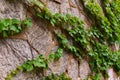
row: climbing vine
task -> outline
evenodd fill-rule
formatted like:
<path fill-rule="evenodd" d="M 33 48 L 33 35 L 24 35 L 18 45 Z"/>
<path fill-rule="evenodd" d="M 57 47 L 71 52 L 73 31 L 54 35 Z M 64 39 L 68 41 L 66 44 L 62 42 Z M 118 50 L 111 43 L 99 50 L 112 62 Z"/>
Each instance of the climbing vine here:
<path fill-rule="evenodd" d="M 42 73 L 44 69 L 48 69 L 48 65 L 51 61 L 56 60 L 57 60 L 61 57 L 63 56 L 63 50 L 61 48 L 57 48 L 59 49 L 54 53 L 51 53 L 48 58 L 45 58 L 45 56 L 41 54 L 40 53 L 39 57 L 33 60 L 29 60 L 27 61 L 23 64 L 22 65 L 17 67 L 16 69 L 11 71 L 11 73 L 7 76 L 5 80 L 12 80 L 18 73 L 23 72 L 31 72 L 32 71 L 37 73 L 37 71 L 40 71 Z M 62 78 L 66 78 L 65 77 L 64 75 L 61 75 L 60 79 Z M 47 77 L 43 79 L 44 80 L 48 79 L 47 78 Z M 57 77 L 56 75 L 55 79 Z"/>
<path fill-rule="evenodd" d="M 91 68 L 94 75 L 91 78 L 94 80 L 101 80 L 101 78 L 100 78 L 102 74 L 105 75 L 104 77 L 108 78 L 107 71 L 110 67 L 113 67 L 119 74 L 120 70 L 120 52 L 118 51 L 112 51 L 109 46 L 109 44 L 112 45 L 116 43 L 120 43 L 120 27 L 119 29 L 120 23 L 119 24 L 120 18 L 120 4 L 119 0 L 114 1 L 112 0 L 105 0 L 103 1 L 101 0 L 103 4 L 103 8 L 101 8 L 97 1 L 98 0 L 81 0 L 83 1 L 85 10 L 88 16 L 94 23 L 92 28 L 90 29 L 85 29 L 85 26 L 82 20 L 81 21 L 78 17 L 70 15 L 71 14 L 63 14 L 57 13 L 53 14 L 42 2 L 34 0 L 31 0 L 32 7 L 35 7 L 37 12 L 37 15 L 39 18 L 47 20 L 53 26 L 54 32 L 58 39 L 60 47 L 57 52 L 51 54 L 48 59 L 42 58 L 44 57 L 39 57 L 38 59 L 30 61 L 28 61 L 20 67 L 22 70 L 26 71 L 30 71 L 34 70 L 38 68 L 47 68 L 48 66 L 48 61 L 53 59 L 53 58 L 58 60 L 62 55 L 63 51 L 64 50 L 74 54 L 74 55 L 80 59 L 77 60 L 80 60 L 82 58 L 90 57 L 90 59 L 89 64 Z M 46 77 L 45 80 L 51 80 L 51 78 L 55 77 L 55 80 L 59 80 L 62 78 L 58 78 L 54 75 L 50 76 L 52 77 Z M 60 26 L 61 32 L 54 27 L 58 25 Z M 70 38 L 72 41 L 71 43 L 69 40 Z M 41 60 L 39 62 L 39 59 L 43 59 Z M 62 32 L 62 30 L 64 31 L 66 32 Z M 14 73 L 12 71 L 12 73 L 10 75 Z M 70 79 L 66 79 L 64 80 L 68 80 Z M 111 3 L 114 2 L 116 3 Z"/>
<path fill-rule="evenodd" d="M 68 77 L 64 72 L 63 74 L 59 75 L 59 76 L 55 74 L 52 74 L 43 78 L 43 80 L 72 80 L 72 79 Z"/>
<path fill-rule="evenodd" d="M 2 37 L 6 37 L 14 35 L 19 33 L 26 28 L 33 25 L 32 24 L 32 23 L 30 19 L 26 19 L 22 21 L 21 21 L 17 19 L 4 19 L 0 20 L 0 36 Z"/>
<path fill-rule="evenodd" d="M 36 59 L 34 60 L 29 60 L 22 65 L 17 67 L 16 70 L 11 71 L 11 72 L 7 77 L 5 80 L 12 80 L 12 78 L 18 74 L 20 72 L 24 72 L 37 71 L 39 69 L 41 69 L 41 72 L 44 68 L 48 68 L 48 64 L 47 59 L 44 59 L 46 58 L 42 55 L 38 55 L 40 56 Z"/>
<path fill-rule="evenodd" d="M 120 60 L 119 59 L 119 51 L 114 52 L 109 49 L 111 48 L 109 48 L 107 43 L 106 42 L 107 40 L 111 44 L 119 43 L 119 37 L 120 39 L 119 34 L 120 29 L 119 27 L 119 23 L 114 13 L 112 12 L 110 7 L 109 4 L 110 1 L 108 0 L 103 0 L 105 1 L 100 0 L 102 1 L 103 5 L 103 10 L 102 9 L 97 2 L 97 0 L 84 0 L 84 5 L 87 13 L 89 13 L 88 15 L 88 17 L 90 13 L 90 17 L 93 17 L 95 22 L 94 26 L 96 27 L 94 29 L 97 29 L 97 33 L 96 32 L 95 36 L 97 35 L 97 37 L 96 37 L 99 41 L 92 42 L 93 48 L 92 53 L 91 50 L 89 54 L 91 57 L 90 64 L 93 68 L 93 69 L 96 73 L 96 70 L 98 74 L 100 72 L 104 74 L 108 73 L 106 71 L 106 70 L 111 67 L 115 67 L 113 68 L 117 70 L 118 73 L 119 71 L 119 67 L 118 65 Z M 104 17 L 103 11 L 104 10 L 105 10 L 105 15 Z M 106 41 L 102 41 L 102 42 L 101 44 L 101 40 L 104 40 Z M 93 34 L 92 34 L 93 37 L 95 35 Z M 94 30 L 93 31 L 94 34 Z M 116 67 L 117 65 L 117 69 Z M 105 77 L 107 77 L 106 75 Z"/>
<path fill-rule="evenodd" d="M 103 0 L 105 1 L 102 1 L 103 6 L 105 13 L 105 15 L 108 19 L 111 25 L 109 26 L 112 28 L 113 32 L 112 33 L 113 37 L 111 39 L 110 37 L 111 43 L 116 43 L 114 42 L 119 43 L 120 41 L 119 37 L 120 38 L 119 34 L 120 36 L 120 32 L 119 25 L 120 27 L 119 18 L 118 20 L 116 15 L 115 17 L 115 15 L 112 11 L 112 8 L 110 6 L 111 1 Z M 114 33 L 114 31 L 115 31 L 115 32 Z"/>
<path fill-rule="evenodd" d="M 109 2 L 111 10 L 117 18 L 119 22 L 120 20 L 120 1 L 118 0 L 111 0 L 113 1 Z"/>

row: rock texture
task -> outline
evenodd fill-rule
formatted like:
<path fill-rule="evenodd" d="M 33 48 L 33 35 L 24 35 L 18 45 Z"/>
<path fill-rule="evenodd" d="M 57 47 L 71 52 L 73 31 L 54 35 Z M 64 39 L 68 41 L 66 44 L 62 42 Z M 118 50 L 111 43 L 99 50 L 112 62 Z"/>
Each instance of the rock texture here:
<path fill-rule="evenodd" d="M 19 35 L 14 36 L 12 39 L 0 39 L 0 80 L 5 80 L 5 78 L 10 72 L 12 70 L 26 61 L 29 60 L 36 58 L 38 55 L 39 54 L 43 54 L 47 56 L 52 51 L 57 48 L 56 41 L 54 41 L 52 34 L 52 33 L 49 28 L 49 23 L 46 22 L 41 20 L 35 19 L 33 19 L 33 26 Z M 62 74 L 60 73 L 66 72 L 72 79 L 73 80 L 82 80 L 86 78 L 91 72 L 90 68 L 87 61 L 86 60 L 82 60 L 81 64 L 79 65 L 77 61 L 73 56 L 72 54 L 69 54 L 65 52 L 64 56 L 58 61 L 54 61 L 50 63 L 49 68 L 46 72 L 46 75 L 53 73 Z M 78 0 L 40 0 L 45 3 L 48 8 L 53 12 L 55 13 L 57 12 L 66 14 L 69 13 L 75 16 L 77 16 L 84 20 L 86 27 L 90 27 L 91 23 L 86 17 L 86 16 L 82 8 L 82 5 L 79 4 Z M 0 0 L 0 19 L 5 18 L 17 18 L 21 20 L 25 18 L 27 16 L 33 17 L 29 15 L 28 14 L 28 12 L 24 4 L 19 1 L 15 0 L 9 2 L 8 0 Z M 41 77 L 40 77 L 35 74 L 31 73 L 21 73 L 17 75 L 14 79 L 15 80 L 40 80 Z M 108 80 L 115 80 L 115 78 L 117 78 L 115 73 L 113 69 L 109 69 L 108 72 L 110 76 L 110 79 Z M 113 75 L 114 73 L 114 77 Z"/>
<path fill-rule="evenodd" d="M 88 62 L 86 60 L 82 60 L 80 65 L 79 68 L 79 75 L 81 79 L 86 79 L 87 77 L 88 76 L 89 76 L 91 72 Z"/>

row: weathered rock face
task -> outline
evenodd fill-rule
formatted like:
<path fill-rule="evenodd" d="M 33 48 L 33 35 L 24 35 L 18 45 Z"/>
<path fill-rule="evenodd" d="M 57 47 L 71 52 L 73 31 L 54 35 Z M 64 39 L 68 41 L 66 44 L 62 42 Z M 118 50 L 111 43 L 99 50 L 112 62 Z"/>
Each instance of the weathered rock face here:
<path fill-rule="evenodd" d="M 0 80 L 5 80 L 5 78 L 10 72 L 12 70 L 16 68 L 16 66 L 18 66 L 24 63 L 25 61 L 30 60 L 37 57 L 39 53 L 46 55 L 46 56 L 52 51 L 57 48 L 56 42 L 55 42 L 53 38 L 52 33 L 48 27 L 51 27 L 48 25 L 50 24 L 46 22 L 41 20 L 33 19 L 33 26 L 19 35 L 12 37 L 12 39 L 0 39 Z M 81 64 L 79 65 L 77 60 L 74 58 L 72 54 L 65 53 L 64 55 L 60 60 L 51 62 L 49 66 L 49 68 L 46 72 L 46 75 L 53 73 L 62 74 L 60 73 L 66 72 L 72 79 L 73 80 L 82 80 L 86 78 L 91 72 L 90 68 L 87 61 L 86 60 L 82 60 Z M 79 4 L 78 0 L 40 0 L 45 3 L 48 8 L 53 12 L 55 13 L 57 12 L 67 14 L 65 13 L 69 13 L 71 14 L 79 17 L 83 20 L 84 20 L 86 27 L 90 27 L 91 23 L 92 22 L 88 21 L 86 17 L 82 8 L 82 5 Z M 33 17 L 29 15 L 27 10 L 24 4 L 16 0 L 11 2 L 10 2 L 7 0 L 0 0 L 0 19 L 5 18 L 17 18 L 21 20 L 25 18 L 28 16 Z M 14 79 L 15 80 L 38 80 L 41 78 L 35 74 L 31 72 L 32 73 L 21 73 L 17 75 Z M 108 80 L 113 80 L 116 78 L 117 78 L 115 73 L 112 68 L 108 72 L 110 76 L 110 79 Z"/>

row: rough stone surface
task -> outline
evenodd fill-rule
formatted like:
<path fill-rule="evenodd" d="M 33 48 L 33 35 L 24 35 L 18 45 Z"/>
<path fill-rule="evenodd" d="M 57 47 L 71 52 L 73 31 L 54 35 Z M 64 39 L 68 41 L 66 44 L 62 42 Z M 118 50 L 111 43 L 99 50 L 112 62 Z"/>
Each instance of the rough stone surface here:
<path fill-rule="evenodd" d="M 49 64 L 49 70 L 47 70 L 47 75 L 51 74 L 52 73 L 60 75 L 60 74 L 64 72 L 68 74 L 70 78 L 71 76 L 72 80 L 77 80 L 78 78 L 78 62 L 74 59 L 72 54 L 64 54 L 64 56 L 60 58 L 61 59 L 57 61 L 53 61 L 53 62 Z"/>
<path fill-rule="evenodd" d="M 60 4 L 56 4 L 56 3 L 50 0 L 47 4 L 47 7 L 54 13 L 59 13 L 59 10 Z M 54 7 L 53 8 L 53 6 L 54 6 Z"/>
<path fill-rule="evenodd" d="M 29 60 L 33 58 L 31 57 L 35 57 L 32 55 L 36 55 L 38 54 L 31 53 L 30 48 L 30 47 L 26 41 L 19 40 L 15 39 L 9 39 L 5 40 L 1 40 L 0 43 L 0 80 L 4 80 L 4 79 L 10 71 L 11 70 L 15 69 L 16 67 L 24 63 L 25 61 L 29 59 Z"/>
<path fill-rule="evenodd" d="M 31 46 L 35 48 L 33 49 L 36 49 L 39 53 L 38 54 L 42 53 L 40 54 L 45 54 L 52 43 L 52 36 L 50 32 L 47 28 L 47 23 L 43 22 L 45 21 L 40 20 L 36 20 L 36 22 L 33 22 L 33 26 L 32 27 L 28 29 L 29 30 L 25 32 L 26 37 Z"/>
<path fill-rule="evenodd" d="M 79 72 L 78 67 L 78 63 L 72 56 L 71 54 L 69 57 L 67 68 L 68 75 L 73 79 L 71 80 L 77 80 L 78 78 L 78 70 Z"/>
<path fill-rule="evenodd" d="M 18 66 L 24 63 L 25 61 L 33 59 L 37 57 L 39 53 L 45 54 L 50 46 L 52 42 L 52 37 L 50 32 L 47 28 L 47 24 L 46 23 L 39 20 L 33 20 L 33 26 L 26 31 L 24 32 L 19 36 L 19 35 L 15 37 L 17 39 L 4 39 L 0 40 L 0 80 L 5 80 L 5 78 L 10 72 L 10 71 L 14 69 Z M 27 14 L 24 5 L 17 1 L 15 2 L 9 2 L 6 0 L 0 0 L 0 18 L 17 18 L 21 20 L 25 18 Z M 32 73 L 23 73 L 25 74 L 20 74 L 16 76 L 14 80 L 37 80 L 37 76 Z"/>
<path fill-rule="evenodd" d="M 119 80 L 118 76 L 117 75 L 113 69 L 114 68 L 110 68 L 108 71 L 108 75 L 111 76 L 107 79 L 110 80 Z"/>
<path fill-rule="evenodd" d="M 88 62 L 86 60 L 82 60 L 80 65 L 79 68 L 79 75 L 82 80 L 87 78 L 88 76 L 88 74 L 89 76 L 91 72 Z"/>
<path fill-rule="evenodd" d="M 51 51 L 56 51 L 58 47 L 57 43 L 53 40 L 53 36 L 52 33 L 48 27 L 50 27 L 49 23 L 43 20 L 33 19 L 33 26 L 27 30 L 23 32 L 19 35 L 14 36 L 12 39 L 0 39 L 0 80 L 5 80 L 5 78 L 10 72 L 10 71 L 14 69 L 18 66 L 24 63 L 25 61 L 33 59 L 37 57 L 39 53 L 40 54 L 45 54 L 43 55 L 48 56 L 49 55 Z M 60 58 L 60 60 L 51 62 L 49 65 L 49 69 L 46 71 L 45 75 L 48 75 L 52 73 L 59 74 L 59 75 L 64 72 L 68 74 L 72 79 L 73 80 L 82 80 L 86 78 L 91 72 L 88 62 L 86 60 L 82 60 L 80 64 L 81 65 L 78 65 L 78 61 L 74 58 L 72 54 L 67 54 L 69 53 L 65 52 L 63 57 Z M 67 14 L 68 13 L 78 17 L 84 21 L 86 28 L 90 27 L 91 25 L 91 23 L 87 18 L 84 11 L 83 12 L 83 8 L 80 2 L 79 1 L 81 0 L 39 0 L 43 2 L 44 2 L 47 7 L 54 13 L 60 12 L 59 13 Z M 33 16 L 26 14 L 29 13 L 23 4 L 17 0 L 0 0 L 0 19 L 5 18 L 17 18 L 21 20 L 25 18 L 28 16 L 32 17 Z M 41 80 L 42 77 L 39 75 L 35 74 L 32 72 L 30 73 L 20 73 L 13 79 L 16 80 Z M 117 77 L 113 69 L 109 69 L 108 72 L 110 76 L 111 77 L 107 80 L 114 80 L 114 78 L 118 78 Z M 116 45 L 112 48 L 117 50 L 119 47 Z M 26 0 L 26 4 L 28 0 Z"/>
<path fill-rule="evenodd" d="M 1 0 L 0 1 L 0 19 L 3 18 L 13 18 L 24 19 L 26 16 L 26 9 L 25 9 L 23 4 L 22 4 L 17 1 Z"/>
<path fill-rule="evenodd" d="M 49 70 L 47 70 L 46 74 L 48 75 L 52 73 L 59 74 L 59 75 L 64 72 L 66 71 L 68 62 L 68 58 L 69 58 L 68 54 L 63 54 L 65 55 L 58 60 L 59 61 L 54 61 L 49 64 Z"/>

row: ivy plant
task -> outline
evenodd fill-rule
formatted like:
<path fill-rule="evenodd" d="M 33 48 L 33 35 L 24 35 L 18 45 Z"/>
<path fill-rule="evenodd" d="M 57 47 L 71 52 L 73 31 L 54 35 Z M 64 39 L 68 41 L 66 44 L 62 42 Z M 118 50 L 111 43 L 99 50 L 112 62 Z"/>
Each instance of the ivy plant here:
<path fill-rule="evenodd" d="M 0 35 L 1 37 L 5 37 L 12 36 L 19 33 L 26 28 L 33 25 L 32 24 L 32 23 L 30 19 L 26 19 L 22 21 L 21 21 L 17 19 L 1 19 L 0 22 Z"/>
<path fill-rule="evenodd" d="M 79 61 L 82 58 L 85 58 L 85 56 L 91 57 L 90 58 L 89 64 L 91 68 L 94 75 L 91 78 L 94 80 L 99 80 L 101 79 L 100 76 L 105 75 L 104 77 L 106 78 L 108 77 L 107 72 L 108 69 L 112 67 L 119 73 L 120 71 L 120 51 L 112 51 L 109 46 L 108 44 L 114 44 L 117 42 L 119 42 L 119 33 L 120 31 L 119 24 L 120 19 L 119 18 L 120 13 L 119 8 L 120 8 L 119 4 L 119 0 L 106 0 L 102 1 L 103 3 L 103 8 L 98 4 L 97 0 L 82 0 L 83 2 L 86 13 L 89 17 L 90 18 L 94 21 L 93 26 L 91 29 L 85 29 L 85 26 L 82 20 L 81 21 L 78 17 L 70 15 L 71 14 L 63 14 L 57 13 L 53 14 L 42 2 L 36 0 L 32 0 L 31 3 L 33 7 L 35 7 L 37 14 L 35 15 L 41 19 L 43 19 L 47 21 L 52 24 L 53 30 L 54 31 L 55 29 L 55 36 L 56 35 L 59 42 L 60 47 L 57 52 L 51 54 L 48 59 L 47 59 L 40 57 L 40 60 L 41 58 L 43 62 L 42 63 L 39 61 L 39 57 L 37 60 L 28 61 L 24 64 L 21 66 L 23 71 L 31 71 L 36 69 L 37 68 L 47 68 L 48 61 L 52 59 L 57 59 L 57 60 L 61 57 L 64 50 L 69 52 L 76 56 L 76 57 L 80 58 Z M 43 78 L 46 80 L 54 80 L 54 76 L 55 78 L 55 80 L 60 80 L 63 78 L 56 78 L 55 74 L 50 77 Z M 60 30 L 56 31 L 57 27 L 56 29 L 55 26 L 60 26 Z M 13 71 L 12 74 L 16 73 L 16 71 Z M 71 38 L 72 42 L 70 42 L 69 38 L 70 40 Z M 70 80 L 68 79 L 67 79 L 65 80 Z"/>
<path fill-rule="evenodd" d="M 56 25 L 62 26 L 62 29 L 65 30 L 72 39 L 74 44 L 71 45 L 69 42 L 68 37 L 64 36 L 67 34 L 62 33 L 64 34 L 54 33 L 56 34 L 61 45 L 64 50 L 67 50 L 74 54 L 75 56 L 80 57 L 84 55 L 86 55 L 81 53 L 83 53 L 82 50 L 85 52 L 85 51 L 89 54 L 87 54 L 90 58 L 90 64 L 91 68 L 96 75 L 100 73 L 107 74 L 106 70 L 111 67 L 114 66 L 118 68 L 116 68 L 118 71 L 119 67 L 118 65 L 119 63 L 119 55 L 116 53 L 119 53 L 119 50 L 118 52 L 114 52 L 110 50 L 109 46 L 108 46 L 106 41 L 108 41 L 113 44 L 117 41 L 119 40 L 118 33 L 119 35 L 119 28 L 115 25 L 118 24 L 117 21 L 116 15 L 115 17 L 110 9 L 111 8 L 106 8 L 107 12 L 108 15 L 104 15 L 103 11 L 104 12 L 100 6 L 97 2 L 97 0 L 83 0 L 84 6 L 87 13 L 89 13 L 89 15 L 87 15 L 95 21 L 95 22 L 92 29 L 88 30 L 84 29 L 85 27 L 84 23 L 77 17 L 73 16 L 69 14 L 64 15 L 59 13 L 52 14 L 52 12 L 44 6 L 41 6 L 43 7 L 37 5 L 38 8 L 40 8 L 38 12 L 38 17 L 39 17 L 46 20 L 52 24 L 52 26 L 58 26 Z M 109 20 L 111 15 L 114 19 Z M 113 56 L 114 53 L 116 56 L 116 58 L 113 58 L 114 54 Z M 115 30 L 116 28 L 118 29 L 117 32 Z M 114 26 L 115 26 L 117 27 L 113 27 Z M 116 63 L 118 64 L 113 64 Z M 115 33 L 115 37 L 114 35 Z M 114 22 L 116 23 L 113 23 Z"/>
<path fill-rule="evenodd" d="M 63 50 L 61 48 L 57 48 L 59 49 L 54 53 L 51 53 L 48 58 L 45 58 L 45 56 L 41 54 L 40 54 L 38 58 L 31 60 L 26 61 L 25 63 L 20 66 L 19 66 L 14 70 L 11 71 L 9 75 L 4 79 L 7 80 L 12 80 L 14 76 L 15 77 L 19 72 L 29 72 L 34 71 L 35 72 L 39 70 L 41 70 L 42 73 L 43 69 L 47 69 L 48 67 L 49 62 L 54 61 L 52 60 L 57 60 L 62 57 L 63 53 Z"/>
<path fill-rule="evenodd" d="M 64 73 L 62 74 L 59 75 L 59 76 L 55 74 L 52 74 L 43 78 L 43 80 L 73 80 L 71 78 Z"/>
<path fill-rule="evenodd" d="M 112 13 L 112 7 L 111 9 L 110 5 L 112 1 L 107 0 L 103 0 L 105 1 L 102 1 L 102 4 L 105 12 L 104 12 L 106 17 L 107 17 L 110 23 L 111 23 L 110 28 L 111 26 L 112 30 L 115 30 L 115 32 L 113 31 L 112 33 L 113 37 L 110 37 L 109 41 L 110 39 L 111 41 L 110 40 L 111 44 L 117 42 L 115 43 L 119 43 L 120 41 L 120 35 L 119 37 L 120 33 L 119 25 L 120 27 L 119 19 L 117 19 L 117 15 L 116 17 L 113 11 Z M 117 5 L 117 4 L 116 3 L 116 5 Z"/>

